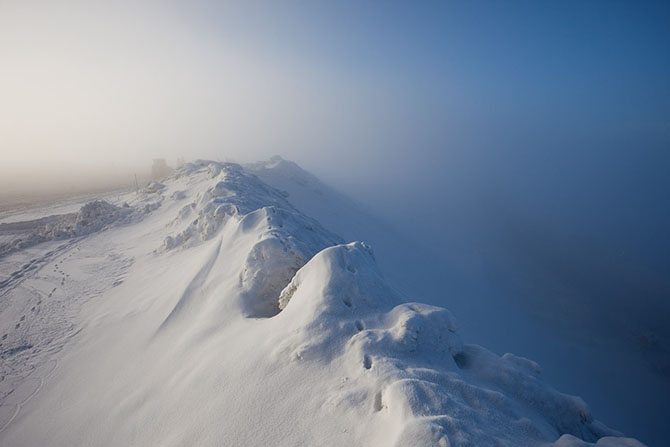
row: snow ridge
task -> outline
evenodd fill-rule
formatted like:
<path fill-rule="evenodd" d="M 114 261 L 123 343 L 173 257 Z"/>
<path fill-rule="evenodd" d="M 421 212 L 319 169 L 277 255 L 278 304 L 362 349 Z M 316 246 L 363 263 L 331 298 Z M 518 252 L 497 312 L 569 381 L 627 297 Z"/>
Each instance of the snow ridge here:
<path fill-rule="evenodd" d="M 183 166 L 161 182 L 146 186 L 127 209 L 98 201 L 83 207 L 74 220 L 79 223 L 72 235 L 89 234 L 78 242 L 83 250 L 95 243 L 133 256 L 134 261 L 106 293 L 89 305 L 85 327 L 73 337 L 67 355 L 40 388 L 18 407 L 0 433 L 2 445 L 268 445 L 523 446 L 598 447 L 642 446 L 596 420 L 582 399 L 561 393 L 544 383 L 537 363 L 511 354 L 499 355 L 461 340 L 454 317 L 445 309 L 410 301 L 388 283 L 378 269 L 373 249 L 364 242 L 347 243 L 295 208 L 287 198 L 287 194 L 264 183 L 253 171 L 272 176 L 272 169 L 296 169 L 277 158 L 251 167 L 201 160 Z M 14 347 L 2 353 L 12 362 Z M 315 184 L 310 178 L 300 179 L 308 187 Z"/>
<path fill-rule="evenodd" d="M 267 304 L 274 299 L 273 306 L 252 312 L 250 316 L 276 316 L 286 330 L 273 355 L 286 355 L 293 361 L 337 362 L 347 366 L 348 383 L 327 399 L 328 405 L 357 404 L 387 419 L 395 429 L 393 445 L 509 445 L 540 444 L 560 439 L 561 445 L 568 445 L 575 440 L 594 442 L 603 437 L 621 435 L 592 418 L 589 408 L 580 398 L 563 394 L 542 383 L 539 366 L 532 361 L 509 354 L 500 357 L 477 345 L 462 345 L 453 317 L 446 309 L 415 303 L 408 303 L 385 282 L 377 268 L 372 250 L 362 242 L 333 246 L 339 239 L 299 212 L 286 199 L 286 195 L 249 176 L 239 165 L 210 163 L 207 173 L 218 182 L 189 206 L 198 212 L 197 218 L 175 240 L 188 242 L 196 232 L 204 241 L 217 233 L 228 218 L 237 218 L 237 225 L 251 232 L 267 226 L 250 252 L 241 275 L 242 284 L 249 296 L 262 297 L 260 302 Z M 289 163 L 277 157 L 267 163 L 251 165 L 252 170 L 282 169 L 297 172 Z M 299 178 L 308 188 L 316 183 L 310 178 Z M 385 443 L 389 432 L 385 432 L 378 442 Z M 173 240 L 167 239 L 166 246 L 174 247 Z M 287 286 L 277 294 L 278 285 Z"/>
<path fill-rule="evenodd" d="M 302 269 L 282 293 L 284 311 L 278 316 L 291 330 L 276 352 L 291 356 L 299 361 L 342 362 L 348 371 L 346 384 L 329 397 L 328 404 L 336 407 L 354 405 L 364 412 L 368 408 L 386 421 L 390 430 L 381 431 L 372 441 L 381 445 L 388 443 L 399 446 L 542 445 L 565 435 L 557 445 L 582 445 L 571 439 L 594 442 L 603 437 L 621 435 L 594 420 L 585 403 L 580 398 L 560 393 L 541 382 L 539 368 L 534 362 L 508 354 L 500 357 L 479 346 L 462 344 L 452 316 L 447 310 L 418 303 L 402 303 L 402 297 L 388 287 L 377 270 L 370 250 L 361 242 L 324 249 Z M 610 439 L 611 445 L 627 445 L 625 440 L 620 444 Z"/>
<path fill-rule="evenodd" d="M 240 165 L 231 163 L 197 162 L 181 167 L 173 176 L 177 178 L 199 172 L 210 178 L 213 185 L 197 195 L 193 201 L 182 207 L 178 219 L 187 223 L 184 228 L 178 221 L 173 224 L 183 229 L 173 236 L 169 234 L 165 239 L 163 248 L 169 250 L 179 247 L 188 247 L 213 238 L 227 225 L 229 231 L 238 234 L 255 234 L 256 240 L 249 252 L 239 275 L 241 285 L 244 290 L 246 305 L 245 312 L 250 316 L 269 317 L 279 312 L 277 297 L 279 293 L 304 264 L 321 249 L 342 242 L 341 238 L 324 229 L 318 222 L 304 215 L 288 202 L 284 194 L 260 181 L 255 175 L 245 172 Z"/>

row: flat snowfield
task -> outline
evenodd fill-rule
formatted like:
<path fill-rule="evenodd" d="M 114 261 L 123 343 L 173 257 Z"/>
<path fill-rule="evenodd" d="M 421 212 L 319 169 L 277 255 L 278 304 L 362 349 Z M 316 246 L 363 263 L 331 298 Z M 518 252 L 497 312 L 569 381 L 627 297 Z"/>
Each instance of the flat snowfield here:
<path fill-rule="evenodd" d="M 544 383 L 537 363 L 511 354 L 499 355 L 461 340 L 453 316 L 445 309 L 409 301 L 380 273 L 373 249 L 364 242 L 346 241 L 294 207 L 287 192 L 272 187 L 260 179 L 282 174 L 283 160 L 277 160 L 249 166 L 201 161 L 184 165 L 161 183 L 151 183 L 141 191 L 102 201 L 94 201 L 60 214 L 16 216 L 0 225 L 0 446 L 13 446 L 485 446 L 638 447 L 643 445 L 597 421 L 581 398 L 563 394 Z"/>

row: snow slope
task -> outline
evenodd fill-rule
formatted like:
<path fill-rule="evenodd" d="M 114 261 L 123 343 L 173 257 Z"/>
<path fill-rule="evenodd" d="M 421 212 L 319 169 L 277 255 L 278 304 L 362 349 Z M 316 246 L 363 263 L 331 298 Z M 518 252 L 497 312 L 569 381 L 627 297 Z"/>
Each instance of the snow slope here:
<path fill-rule="evenodd" d="M 398 230 L 387 223 L 377 218 L 362 205 L 333 189 L 295 163 L 276 156 L 269 160 L 252 163 L 245 165 L 245 170 L 254 173 L 265 183 L 284 192 L 291 203 L 304 212 L 317 220 L 324 226 L 349 241 L 356 240 L 364 240 L 376 249 L 378 265 L 389 283 L 406 295 L 419 297 L 433 304 L 444 303 L 445 294 L 449 297 L 448 301 L 450 309 L 462 315 L 464 310 L 470 310 L 477 294 L 466 295 L 456 283 L 463 271 L 456 271 L 456 265 L 450 265 L 446 269 L 444 260 L 435 256 L 433 252 L 422 245 L 422 241 Z M 461 325 L 470 325 L 475 322 L 464 321 L 460 318 Z M 439 277 L 441 281 L 434 280 Z"/>
<path fill-rule="evenodd" d="M 292 161 L 275 158 L 245 166 L 270 185 L 287 192 L 289 201 L 347 240 L 364 240 L 374 246 L 378 264 L 387 280 L 407 296 L 432 305 L 447 307 L 457 316 L 461 335 L 472 343 L 480 344 L 499 354 L 510 351 L 537 360 L 544 368 L 544 379 L 563 390 L 584 397 L 594 412 L 614 426 L 642 438 L 651 445 L 661 445 L 666 441 L 664 416 L 669 410 L 667 397 L 670 390 L 663 364 L 668 362 L 663 347 L 663 330 L 640 330 L 635 320 L 642 310 L 635 299 L 618 320 L 616 309 L 611 307 L 613 296 L 599 294 L 598 307 L 588 312 L 589 300 L 574 297 L 570 301 L 565 284 L 556 283 L 554 276 L 543 270 L 547 257 L 558 261 L 563 253 L 575 246 L 574 238 L 561 238 L 554 234 L 544 234 L 542 228 L 525 227 L 518 222 L 510 227 L 505 210 L 471 219 L 467 226 L 459 223 L 459 216 L 468 212 L 467 206 L 454 204 L 451 212 L 440 216 L 427 209 L 438 195 L 434 191 L 414 190 L 412 196 L 389 192 L 388 203 L 373 211 L 368 211 L 332 189 Z M 584 280 L 591 283 L 607 283 L 607 275 L 585 273 L 602 271 L 609 258 L 597 252 L 586 258 L 582 255 L 555 264 L 557 276 L 562 271 L 579 271 Z M 400 231 L 371 216 L 383 214 L 383 207 L 393 207 L 395 202 L 399 207 L 416 208 L 415 213 L 405 220 L 394 219 L 387 209 L 387 219 L 393 220 L 405 231 Z M 515 255 L 523 246 L 536 251 L 522 259 L 538 263 L 537 269 L 525 270 Z M 617 327 L 603 330 L 604 324 L 608 321 L 620 321 Z M 505 236 L 505 226 L 519 237 Z M 456 194 L 449 198 L 447 191 L 441 191 L 453 205 Z M 425 229 L 440 228 L 440 235 Z M 469 231 L 468 225 L 483 226 Z M 620 289 L 617 295 L 622 296 L 628 292 Z"/>
<path fill-rule="evenodd" d="M 252 168 L 227 163 L 200 161 L 185 165 L 163 182 L 107 205 L 86 205 L 112 211 L 89 231 L 64 235 L 38 231 L 45 241 L 0 256 L 3 281 L 0 285 L 1 375 L 0 386 L 0 446 L 145 445 L 245 445 L 552 446 L 642 446 L 595 420 L 582 399 L 558 392 L 543 382 L 539 365 L 510 353 L 500 357 L 479 346 L 463 343 L 452 315 L 443 308 L 410 302 L 380 274 L 372 248 L 362 242 L 348 243 L 296 209 L 285 192 L 265 184 Z"/>

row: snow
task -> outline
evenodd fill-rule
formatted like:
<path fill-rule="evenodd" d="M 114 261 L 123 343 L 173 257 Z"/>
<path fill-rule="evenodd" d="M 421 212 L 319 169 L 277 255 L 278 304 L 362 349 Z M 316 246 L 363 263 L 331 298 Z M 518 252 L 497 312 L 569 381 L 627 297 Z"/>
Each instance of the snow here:
<path fill-rule="evenodd" d="M 118 203 L 93 202 L 82 207 L 76 216 L 47 218 L 68 230 L 62 233 L 44 231 L 46 223 L 25 223 L 35 242 L 0 254 L 3 281 L 0 285 L 0 378 L 0 446 L 138 445 L 257 445 L 538 446 L 642 446 L 599 422 L 580 398 L 560 393 L 542 380 L 541 368 L 535 362 L 510 354 L 501 356 L 462 340 L 453 314 L 442 308 L 411 301 L 380 272 L 374 251 L 366 242 L 347 242 L 296 208 L 291 194 L 268 185 L 257 172 L 284 165 L 280 158 L 251 167 L 205 161 L 189 162 L 165 180 L 119 198 Z M 297 178 L 306 187 L 318 186 L 312 178 Z"/>
<path fill-rule="evenodd" d="M 83 205 L 77 212 L 60 215 L 53 215 L 40 218 L 35 220 L 6 223 L 0 223 L 0 256 L 18 250 L 23 249 L 46 241 L 70 239 L 86 235 L 103 230 L 111 225 L 121 222 L 125 222 L 149 212 L 159 206 L 159 202 L 145 203 L 143 207 L 132 208 L 125 202 L 121 208 L 102 200 L 94 200 Z"/>
<path fill-rule="evenodd" d="M 119 208 L 104 201 L 93 201 L 82 206 L 78 212 L 57 216 L 50 216 L 32 221 L 0 224 L 0 234 L 10 241 L 0 245 L 0 254 L 28 247 L 49 240 L 56 240 L 67 239 L 85 235 L 98 231 L 111 224 L 117 220 L 128 215 L 129 208 Z"/>

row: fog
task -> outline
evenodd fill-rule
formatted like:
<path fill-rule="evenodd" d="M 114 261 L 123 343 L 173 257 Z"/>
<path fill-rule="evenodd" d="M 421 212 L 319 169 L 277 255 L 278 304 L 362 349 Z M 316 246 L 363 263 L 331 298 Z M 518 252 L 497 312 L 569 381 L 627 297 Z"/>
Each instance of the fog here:
<path fill-rule="evenodd" d="M 134 174 L 147 172 L 152 158 L 208 158 L 246 162 L 282 154 L 352 197 L 434 253 L 440 264 L 426 267 L 444 272 L 450 291 L 472 300 L 486 293 L 510 312 L 522 314 L 570 340 L 539 360 L 565 359 L 575 343 L 589 343 L 605 353 L 622 347 L 644 373 L 649 390 L 669 391 L 670 239 L 670 176 L 670 8 L 668 4 L 603 2 L 423 4 L 338 2 L 329 6 L 312 2 L 268 3 L 170 2 L 123 3 L 6 1 L 0 3 L 0 188 L 15 193 L 132 185 Z M 597 408 L 642 440 L 658 439 L 659 418 L 642 410 L 628 423 L 620 418 L 626 404 L 612 401 L 609 410 L 606 395 Z M 586 394 L 602 369 L 556 376 L 567 391 Z M 543 355 L 526 334 L 510 332 L 500 339 L 514 341 L 523 356 Z M 631 405 L 642 405 L 633 388 L 625 397 Z M 431 300 L 449 306 L 448 297 L 432 296 Z M 499 308 L 481 308 L 492 317 Z"/>

